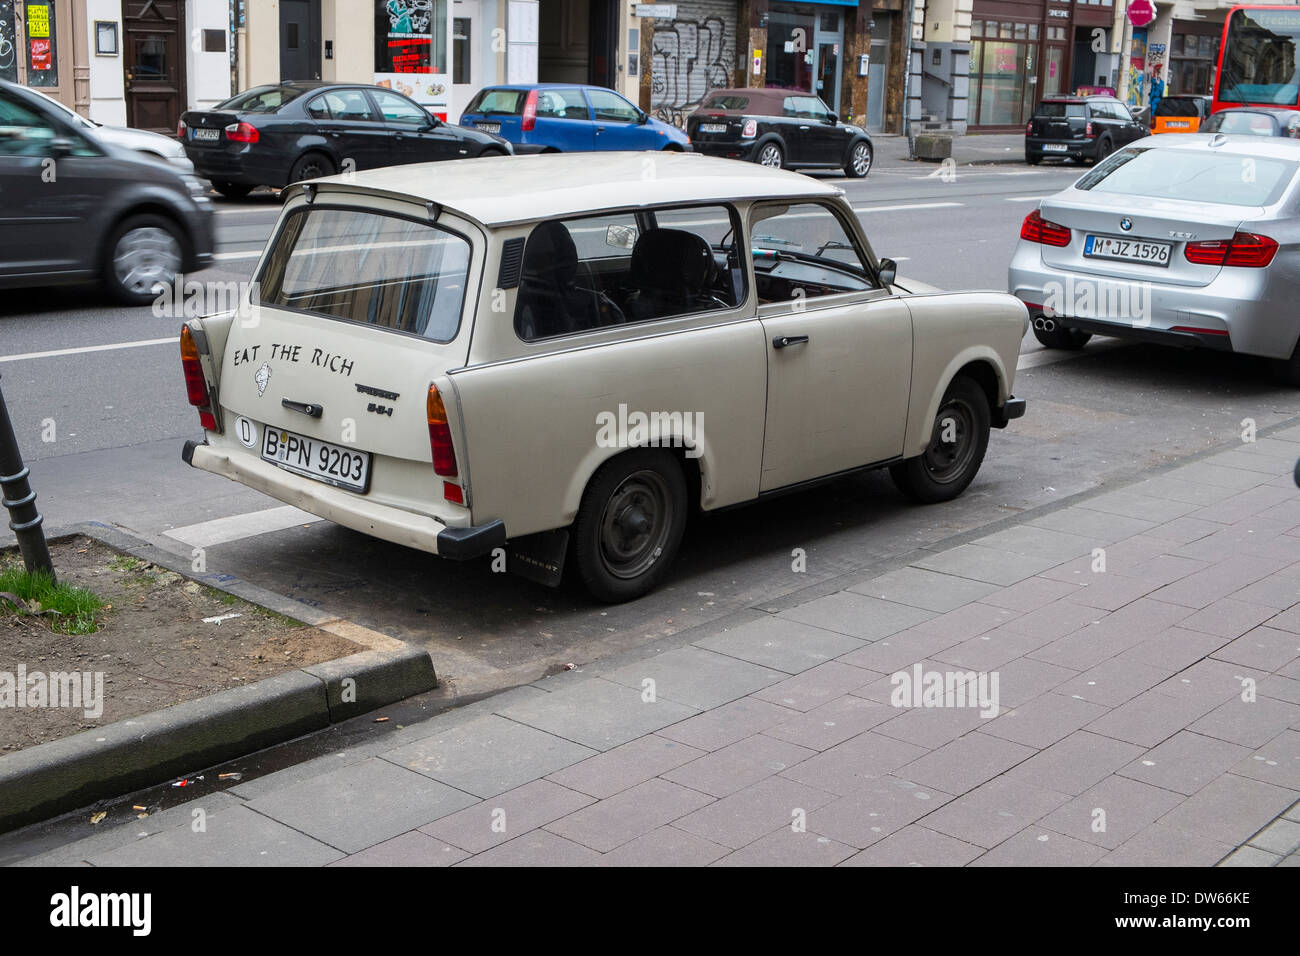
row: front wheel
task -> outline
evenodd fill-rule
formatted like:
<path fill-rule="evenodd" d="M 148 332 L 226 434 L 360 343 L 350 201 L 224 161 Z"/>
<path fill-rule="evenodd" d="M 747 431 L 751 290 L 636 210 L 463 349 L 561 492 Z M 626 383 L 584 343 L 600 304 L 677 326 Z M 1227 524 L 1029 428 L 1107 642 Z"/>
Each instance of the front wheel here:
<path fill-rule="evenodd" d="M 779 169 L 784 167 L 784 157 L 780 146 L 775 143 L 768 143 L 761 148 L 757 160 L 758 164 L 768 167 Z"/>
<path fill-rule="evenodd" d="M 987 397 L 979 384 L 968 376 L 958 375 L 944 394 L 934 421 L 929 445 L 921 455 L 890 466 L 890 475 L 898 489 L 913 500 L 923 503 L 935 503 L 950 500 L 960 495 L 975 477 L 982 463 L 988 444 L 991 414 Z"/>
<path fill-rule="evenodd" d="M 178 226 L 161 215 L 137 215 L 124 221 L 113 232 L 107 245 L 102 274 L 105 285 L 114 298 L 128 305 L 145 305 L 153 302 L 164 289 L 174 283 L 182 267 L 184 256 L 184 239 Z"/>
<path fill-rule="evenodd" d="M 873 157 L 871 146 L 865 142 L 860 142 L 853 147 L 844 169 L 846 176 L 853 178 L 862 178 L 867 175 L 872 165 Z"/>
<path fill-rule="evenodd" d="M 631 600 L 650 592 L 665 575 L 676 554 L 685 526 L 688 499 L 685 479 L 678 461 L 671 453 L 658 449 L 635 449 L 608 462 L 597 471 L 588 486 L 572 529 L 573 555 L 579 575 L 588 591 L 598 600 L 613 603 Z"/>

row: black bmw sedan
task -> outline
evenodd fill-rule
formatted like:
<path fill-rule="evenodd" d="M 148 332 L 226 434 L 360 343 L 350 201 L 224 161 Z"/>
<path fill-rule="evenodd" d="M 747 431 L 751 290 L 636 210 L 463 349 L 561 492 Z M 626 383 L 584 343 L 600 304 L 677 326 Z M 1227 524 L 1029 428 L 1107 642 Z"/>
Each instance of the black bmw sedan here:
<path fill-rule="evenodd" d="M 347 171 L 422 162 L 511 154 L 511 143 L 491 134 L 443 123 L 414 101 L 392 90 L 374 86 L 296 81 L 251 88 L 206 111 L 185 111 L 176 130 L 197 173 L 210 180 L 217 191 L 230 198 L 240 198 L 259 185 L 282 187 L 293 182 Z"/>

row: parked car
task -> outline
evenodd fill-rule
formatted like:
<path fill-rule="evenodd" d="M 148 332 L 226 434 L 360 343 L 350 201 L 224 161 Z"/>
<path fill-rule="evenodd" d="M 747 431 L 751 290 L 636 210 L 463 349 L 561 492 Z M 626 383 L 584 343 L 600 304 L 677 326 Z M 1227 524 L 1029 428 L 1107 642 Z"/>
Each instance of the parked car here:
<path fill-rule="evenodd" d="M 275 187 L 350 170 L 482 156 L 503 156 L 512 152 L 510 144 L 499 137 L 442 123 L 420 105 L 391 89 L 353 84 L 328 84 L 312 81 L 294 81 L 251 88 L 209 110 L 184 112 L 176 132 L 197 172 L 210 180 L 217 191 L 230 198 L 240 198 L 259 185 Z"/>
<path fill-rule="evenodd" d="M 1112 96 L 1048 97 L 1039 103 L 1026 126 L 1025 145 L 1026 162 L 1035 166 L 1045 158 L 1074 159 L 1080 161 L 1097 161 L 1109 155 L 1115 150 L 1150 134 L 1146 124 L 1138 120 L 1124 103 Z"/>
<path fill-rule="evenodd" d="M 1261 107 L 1235 107 L 1222 110 L 1211 115 L 1201 127 L 1201 131 L 1231 134 L 1300 138 L 1300 112 L 1292 109 Z"/>
<path fill-rule="evenodd" d="M 0 194 L 3 198 L 0 234 L 0 289 L 101 280 L 114 297 L 131 304 L 147 304 L 181 272 L 197 271 L 213 260 L 213 216 L 205 185 L 197 177 L 98 138 L 41 94 L 14 84 L 0 81 Z"/>
<path fill-rule="evenodd" d="M 169 163 L 184 172 L 193 172 L 193 165 L 186 155 L 184 147 L 179 141 L 170 137 L 145 130 L 102 124 L 82 116 L 73 109 L 48 96 L 50 103 L 64 114 L 70 122 L 91 134 L 101 141 L 136 151 L 147 157 Z"/>
<path fill-rule="evenodd" d="M 1197 134 L 1159 136 L 1121 150 L 1064 190 L 1048 198 L 1026 217 L 1009 269 L 1009 289 L 1028 305 L 1038 341 L 1051 348 L 1080 348 L 1095 334 L 1272 357 L 1284 381 L 1300 386 L 1300 313 L 1294 308 L 1300 294 L 1300 143 L 1288 139 Z"/>
<path fill-rule="evenodd" d="M 683 130 L 652 117 L 616 92 L 602 87 L 571 84 L 544 84 L 540 85 L 511 85 L 488 87 L 476 94 L 461 116 L 460 126 L 502 136 L 511 142 L 517 153 L 623 150 L 654 150 L 689 151 L 691 146 Z"/>
<path fill-rule="evenodd" d="M 556 584 L 567 559 L 596 598 L 619 602 L 646 593 L 662 579 L 675 556 L 689 509 L 718 510 L 861 469 L 888 467 L 900 488 L 921 502 L 945 501 L 963 492 L 979 470 L 990 432 L 1025 410 L 1011 391 L 1027 315 L 1023 304 L 1004 293 L 934 294 L 896 282 L 894 262 L 876 257 L 841 189 L 799 175 L 687 155 L 662 156 L 647 179 L 641 153 L 612 153 L 598 165 L 581 155 L 524 156 L 500 161 L 501 174 L 487 177 L 475 162 L 397 168 L 294 185 L 257 270 L 260 293 L 256 323 L 231 314 L 187 321 L 180 342 L 190 400 L 198 409 L 205 438 L 185 443 L 184 460 L 366 534 L 451 558 L 474 558 L 504 547 L 509 569 Z M 519 182 L 546 183 L 546 189 L 520 190 Z"/>
<path fill-rule="evenodd" d="M 1198 131 L 1210 112 L 1212 97 L 1201 95 L 1172 95 L 1161 98 L 1154 112 L 1153 132 L 1157 134 L 1166 133 L 1193 133 Z"/>
<path fill-rule="evenodd" d="M 714 90 L 687 120 L 687 132 L 697 152 L 716 157 L 744 160 L 775 168 L 838 168 L 854 179 L 867 176 L 875 154 L 870 137 L 863 128 L 843 123 L 816 95 L 790 90 L 753 88 Z"/>

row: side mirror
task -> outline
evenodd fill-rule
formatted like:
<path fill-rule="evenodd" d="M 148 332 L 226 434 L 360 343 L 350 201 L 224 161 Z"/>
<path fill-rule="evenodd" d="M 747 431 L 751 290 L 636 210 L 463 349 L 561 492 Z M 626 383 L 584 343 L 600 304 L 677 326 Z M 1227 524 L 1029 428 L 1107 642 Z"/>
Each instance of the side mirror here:
<path fill-rule="evenodd" d="M 649 114 L 641 110 L 638 115 L 638 125 L 644 125 L 648 123 L 650 118 Z"/>
<path fill-rule="evenodd" d="M 427 119 L 427 123 L 424 128 L 427 130 L 434 129 L 442 125 L 439 119 L 431 114 L 426 113 Z"/>
<path fill-rule="evenodd" d="M 825 118 L 825 122 L 830 125 L 838 125 L 840 121 L 839 115 L 832 113 Z"/>
<path fill-rule="evenodd" d="M 879 275 L 883 284 L 887 286 L 893 285 L 895 281 L 897 273 L 897 264 L 892 258 L 883 258 L 879 260 Z"/>
<path fill-rule="evenodd" d="M 73 148 L 73 144 L 71 140 L 65 137 L 56 137 L 50 141 L 50 151 L 53 157 L 57 159 L 64 158 L 72 154 Z"/>

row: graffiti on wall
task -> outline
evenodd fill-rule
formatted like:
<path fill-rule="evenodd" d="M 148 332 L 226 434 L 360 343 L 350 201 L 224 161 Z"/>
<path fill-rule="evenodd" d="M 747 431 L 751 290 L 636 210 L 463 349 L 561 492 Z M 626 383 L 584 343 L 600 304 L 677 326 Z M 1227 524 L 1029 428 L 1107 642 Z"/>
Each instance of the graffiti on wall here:
<path fill-rule="evenodd" d="M 688 115 L 698 107 L 710 90 L 730 86 L 735 53 L 726 41 L 724 24 L 721 18 L 709 16 L 702 21 L 676 20 L 662 26 L 656 25 L 653 36 L 652 58 L 651 113 L 663 121 L 682 127 Z"/>

